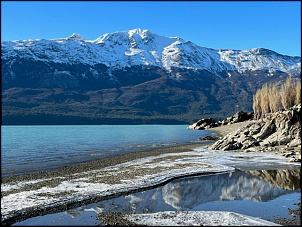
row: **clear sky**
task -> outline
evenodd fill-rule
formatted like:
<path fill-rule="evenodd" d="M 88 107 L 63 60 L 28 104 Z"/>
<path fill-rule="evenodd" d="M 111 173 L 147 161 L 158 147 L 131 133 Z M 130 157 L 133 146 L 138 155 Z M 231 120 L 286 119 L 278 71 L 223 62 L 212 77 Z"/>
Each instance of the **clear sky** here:
<path fill-rule="evenodd" d="M 276 51 L 281 54 L 293 56 L 301 56 L 301 1 L 178 1 L 50 1 L 1 1 L 1 41 L 24 39 L 46 39 L 61 38 L 69 36 L 73 33 L 77 33 L 89 40 L 93 40 L 104 34 L 119 31 L 124 31 L 136 28 L 147 29 L 151 32 L 159 35 L 171 37 L 177 36 L 201 46 L 216 49 L 231 49 L 242 50 L 261 47 Z"/>

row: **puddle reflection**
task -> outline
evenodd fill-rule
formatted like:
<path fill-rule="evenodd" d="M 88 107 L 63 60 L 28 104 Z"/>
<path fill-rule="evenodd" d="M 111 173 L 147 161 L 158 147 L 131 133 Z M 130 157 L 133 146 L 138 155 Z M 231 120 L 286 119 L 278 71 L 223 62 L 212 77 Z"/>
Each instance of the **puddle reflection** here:
<path fill-rule="evenodd" d="M 216 201 L 248 200 L 258 202 L 265 202 L 276 198 L 282 195 L 288 194 L 301 188 L 296 187 L 295 189 L 285 189 L 279 186 L 288 181 L 287 179 L 276 181 L 272 184 L 267 181 L 262 179 L 259 177 L 246 172 L 236 171 L 229 173 L 195 177 L 180 179 L 171 182 L 161 187 L 146 191 L 132 194 L 127 196 L 123 196 L 113 199 L 100 202 L 98 206 L 103 212 L 107 211 L 128 212 L 140 213 L 172 210 L 190 210 L 200 204 Z M 292 178 L 297 178 L 296 180 L 300 181 L 300 170 L 286 170 L 288 176 Z M 276 173 L 273 171 L 264 170 L 267 174 L 264 176 L 270 176 L 269 173 Z M 270 180 L 275 178 L 271 177 Z"/>
<path fill-rule="evenodd" d="M 301 171 L 300 170 L 271 170 L 237 171 L 229 173 L 204 176 L 189 177 L 175 180 L 163 186 L 152 189 L 91 204 L 63 212 L 31 218 L 13 225 L 48 225 L 47 222 L 51 225 L 51 220 L 57 219 L 56 225 L 60 225 L 56 216 L 60 215 L 60 220 L 62 220 L 62 225 L 66 225 L 66 221 L 68 218 L 68 225 L 78 225 L 77 220 L 85 221 L 88 226 L 91 219 L 85 219 L 85 213 L 95 211 L 95 213 L 112 211 L 117 212 L 124 212 L 143 213 L 165 211 L 212 210 L 224 210 L 237 212 L 239 213 L 271 220 L 281 217 L 291 218 L 288 213 L 288 208 L 296 208 L 293 204 L 301 201 L 300 177 Z M 96 225 L 94 217 L 91 225 Z M 63 214 L 67 215 L 64 220 Z M 72 221 L 69 220 L 72 216 Z"/>

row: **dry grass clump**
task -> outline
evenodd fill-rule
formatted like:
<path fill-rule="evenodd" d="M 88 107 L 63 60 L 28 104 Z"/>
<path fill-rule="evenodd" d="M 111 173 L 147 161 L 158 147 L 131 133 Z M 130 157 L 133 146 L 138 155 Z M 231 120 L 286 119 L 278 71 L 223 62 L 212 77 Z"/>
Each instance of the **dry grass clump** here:
<path fill-rule="evenodd" d="M 296 86 L 296 101 L 295 102 L 296 104 L 301 103 L 301 83 L 297 83 L 299 84 Z"/>
<path fill-rule="evenodd" d="M 296 80 L 289 76 L 283 84 L 281 84 L 278 82 L 267 84 L 267 83 L 262 86 L 262 88 L 257 90 L 253 97 L 253 102 L 254 118 L 259 119 L 266 115 L 264 114 L 276 112 L 283 108 L 288 109 L 296 104 L 301 103 L 301 80 Z"/>

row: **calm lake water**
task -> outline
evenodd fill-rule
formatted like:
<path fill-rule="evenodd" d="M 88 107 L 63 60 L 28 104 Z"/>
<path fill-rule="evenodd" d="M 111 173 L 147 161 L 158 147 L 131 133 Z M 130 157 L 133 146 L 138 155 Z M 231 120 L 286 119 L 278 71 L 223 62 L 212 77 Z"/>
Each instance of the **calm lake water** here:
<path fill-rule="evenodd" d="M 199 142 L 197 137 L 203 137 L 214 134 L 210 131 L 198 130 L 190 130 L 186 129 L 187 125 L 85 125 L 69 125 L 65 126 L 1 126 L 1 171 L 2 177 L 6 176 L 23 174 L 52 169 L 64 166 L 116 155 L 129 152 L 137 152 L 150 149 L 176 145 L 180 145 Z"/>

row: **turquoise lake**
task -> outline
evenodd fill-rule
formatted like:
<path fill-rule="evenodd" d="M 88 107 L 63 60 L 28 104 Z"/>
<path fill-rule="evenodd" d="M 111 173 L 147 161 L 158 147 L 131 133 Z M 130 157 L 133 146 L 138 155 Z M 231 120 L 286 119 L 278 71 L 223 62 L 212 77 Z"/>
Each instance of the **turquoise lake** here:
<path fill-rule="evenodd" d="M 65 166 L 103 158 L 130 152 L 137 152 L 157 148 L 194 143 L 198 143 L 198 137 L 204 137 L 215 133 L 205 130 L 188 130 L 186 125 L 53 125 L 51 126 L 1 126 L 1 177 L 31 173 Z"/>

